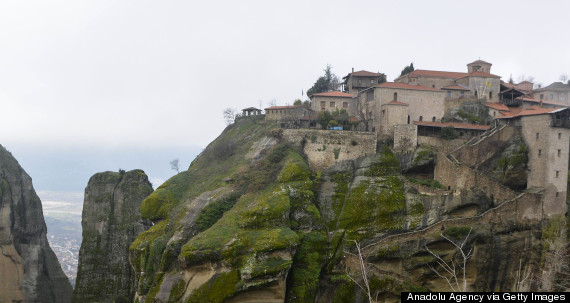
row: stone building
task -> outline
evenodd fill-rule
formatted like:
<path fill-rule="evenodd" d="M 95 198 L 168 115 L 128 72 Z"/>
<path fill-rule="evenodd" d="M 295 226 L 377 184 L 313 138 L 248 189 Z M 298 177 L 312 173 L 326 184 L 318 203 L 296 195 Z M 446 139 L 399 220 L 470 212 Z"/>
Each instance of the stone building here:
<path fill-rule="evenodd" d="M 536 188 L 544 191 L 543 208 L 546 214 L 566 213 L 566 201 L 570 137 L 570 110 L 566 108 L 542 108 L 534 106 L 525 109 L 516 114 L 507 115 L 496 118 L 504 123 L 521 128 L 524 140 L 528 148 L 528 169 L 527 188 Z"/>
<path fill-rule="evenodd" d="M 401 76 L 394 80 L 395 82 L 412 84 L 416 84 L 437 89 L 443 89 L 446 93 L 446 98 L 464 98 L 469 97 L 472 99 L 485 99 L 491 102 L 498 102 L 499 98 L 498 94 L 500 91 L 500 76 L 494 75 L 490 73 L 492 64 L 481 60 L 478 60 L 471 63 L 467 64 L 467 73 L 461 72 L 436 71 L 432 70 L 415 70 L 407 74 Z"/>
<path fill-rule="evenodd" d="M 351 117 L 356 115 L 356 100 L 354 96 L 348 93 L 343 92 L 339 91 L 332 91 L 330 92 L 326 92 L 314 94 L 310 97 L 311 101 L 311 109 L 316 112 L 325 111 L 333 112 L 337 109 L 345 109 Z"/>
<path fill-rule="evenodd" d="M 381 123 L 382 125 L 380 129 L 383 133 L 385 135 L 392 137 L 394 136 L 394 127 L 397 125 L 408 124 L 408 112 L 409 104 L 401 102 L 395 101 L 391 101 L 381 106 L 381 112 L 382 116 Z"/>
<path fill-rule="evenodd" d="M 534 90 L 533 93 L 534 98 L 540 100 L 558 102 L 566 105 L 570 105 L 570 83 L 555 82 L 547 86 Z"/>
<path fill-rule="evenodd" d="M 343 84 L 342 82 L 343 91 L 352 95 L 355 96 L 362 90 L 376 85 L 386 81 L 386 77 L 385 74 L 379 73 L 375 73 L 363 70 L 354 73 L 354 67 L 351 73 L 344 77 L 343 78 Z"/>
<path fill-rule="evenodd" d="M 386 134 L 390 132 L 389 130 L 380 130 L 383 126 L 383 120 L 387 114 L 386 109 L 381 106 L 393 101 L 405 103 L 408 105 L 407 110 L 407 115 L 404 123 L 409 124 L 413 121 L 439 121 L 444 115 L 444 99 L 445 93 L 441 90 L 416 84 L 412 84 L 392 82 L 386 82 L 359 92 L 359 110 L 371 120 L 376 130 Z"/>
<path fill-rule="evenodd" d="M 265 120 L 268 121 L 285 122 L 289 122 L 294 124 L 299 125 L 301 118 L 305 116 L 312 116 L 312 110 L 303 105 L 294 105 L 292 106 L 276 106 L 265 108 Z"/>

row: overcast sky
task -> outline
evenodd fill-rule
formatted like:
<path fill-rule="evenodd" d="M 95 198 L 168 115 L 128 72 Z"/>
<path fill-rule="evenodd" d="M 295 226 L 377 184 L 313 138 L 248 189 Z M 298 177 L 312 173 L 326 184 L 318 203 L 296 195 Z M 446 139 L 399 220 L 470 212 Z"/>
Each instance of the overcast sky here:
<path fill-rule="evenodd" d="M 524 75 L 544 84 L 557 81 L 562 73 L 570 74 L 569 1 L 563 1 L 266 1 L 66 1 L 52 0 L 48 1 L 0 1 L 0 145 L 31 144 L 39 146 L 73 146 L 105 148 L 192 145 L 204 147 L 224 129 L 222 110 L 228 107 L 243 108 L 268 104 L 273 98 L 280 104 L 291 103 L 312 85 L 328 63 L 341 78 L 353 68 L 386 73 L 390 81 L 398 76 L 403 67 L 413 61 L 416 68 L 466 72 L 466 64 L 480 58 L 493 64 L 492 71 L 507 80 L 511 74 L 515 80 Z"/>

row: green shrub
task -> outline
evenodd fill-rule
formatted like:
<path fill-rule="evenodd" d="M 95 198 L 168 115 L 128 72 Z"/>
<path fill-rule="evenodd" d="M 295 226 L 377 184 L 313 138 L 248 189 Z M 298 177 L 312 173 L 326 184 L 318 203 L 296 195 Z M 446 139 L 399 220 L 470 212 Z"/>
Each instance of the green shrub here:
<path fill-rule="evenodd" d="M 448 126 L 450 127 L 445 127 L 441 128 L 440 135 L 440 137 L 446 140 L 451 140 L 459 138 L 459 133 L 455 130 L 453 126 Z"/>

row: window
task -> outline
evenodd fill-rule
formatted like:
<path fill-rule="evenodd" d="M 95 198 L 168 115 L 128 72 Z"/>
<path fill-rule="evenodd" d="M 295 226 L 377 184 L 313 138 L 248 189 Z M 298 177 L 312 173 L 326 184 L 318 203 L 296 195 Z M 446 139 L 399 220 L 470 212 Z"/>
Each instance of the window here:
<path fill-rule="evenodd" d="M 558 133 L 558 138 L 560 141 L 561 137 L 561 133 Z"/>
<path fill-rule="evenodd" d="M 556 192 L 556 197 L 559 197 L 559 192 Z"/>
<path fill-rule="evenodd" d="M 435 122 L 436 121 L 436 117 L 434 117 L 436 116 L 432 117 L 432 122 Z"/>
<path fill-rule="evenodd" d="M 451 96 L 451 91 L 448 90 L 447 93 L 447 97 L 450 98 Z"/>
<path fill-rule="evenodd" d="M 556 172 L 556 178 L 559 178 L 559 174 L 560 172 L 558 169 Z"/>
<path fill-rule="evenodd" d="M 493 94 L 491 90 L 489 93 L 489 99 L 492 99 Z"/>
<path fill-rule="evenodd" d="M 333 101 L 330 102 L 330 107 L 334 107 L 333 108 L 335 107 L 335 102 Z"/>
<path fill-rule="evenodd" d="M 540 134 L 538 133 L 536 133 L 536 140 L 539 140 Z"/>
<path fill-rule="evenodd" d="M 358 84 L 361 85 L 362 80 L 360 79 L 358 79 Z"/>
<path fill-rule="evenodd" d="M 540 94 L 540 100 L 543 100 L 544 98 L 544 94 Z"/>
<path fill-rule="evenodd" d="M 420 116 L 419 119 L 419 121 L 423 121 L 423 116 Z"/>
<path fill-rule="evenodd" d="M 550 94 L 550 99 L 548 100 L 554 100 L 554 95 L 552 94 Z"/>
<path fill-rule="evenodd" d="M 462 92 L 464 91 L 460 92 L 460 96 L 463 97 L 464 96 L 464 92 Z"/>
<path fill-rule="evenodd" d="M 465 135 L 463 134 L 465 133 L 461 131 L 459 134 L 461 136 Z"/>
<path fill-rule="evenodd" d="M 326 101 L 320 101 L 321 108 L 325 108 L 326 106 Z"/>
<path fill-rule="evenodd" d="M 410 124 L 410 115 L 408 115 L 407 120 L 407 124 Z"/>
<path fill-rule="evenodd" d="M 348 102 L 343 102 L 343 108 L 348 108 Z"/>
<path fill-rule="evenodd" d="M 432 85 L 432 88 L 435 88 L 435 85 Z"/>
<path fill-rule="evenodd" d="M 542 152 L 539 148 L 538 152 L 538 156 L 541 157 L 541 152 Z"/>
<path fill-rule="evenodd" d="M 558 149 L 557 152 L 558 157 L 562 156 L 561 155 L 561 149 Z"/>
<path fill-rule="evenodd" d="M 397 92 L 395 92 L 393 96 L 393 101 L 397 101 Z"/>
<path fill-rule="evenodd" d="M 374 79 L 371 79 L 370 82 L 371 85 L 374 85 Z"/>

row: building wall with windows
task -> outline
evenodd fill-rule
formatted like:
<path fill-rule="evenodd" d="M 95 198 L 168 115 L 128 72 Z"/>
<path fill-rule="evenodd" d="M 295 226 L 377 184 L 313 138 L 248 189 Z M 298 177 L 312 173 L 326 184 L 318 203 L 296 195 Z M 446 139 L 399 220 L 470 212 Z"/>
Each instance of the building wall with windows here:
<path fill-rule="evenodd" d="M 311 106 L 312 110 L 316 112 L 325 111 L 333 112 L 337 109 L 344 109 L 348 112 L 349 116 L 356 116 L 356 99 L 351 97 L 350 98 L 344 97 L 321 96 L 313 95 L 311 99 Z"/>
<path fill-rule="evenodd" d="M 407 89 L 387 88 L 377 88 L 376 90 L 378 97 L 378 104 L 382 105 L 392 101 L 396 101 L 405 103 L 409 105 L 408 112 L 410 123 L 413 121 L 440 121 L 444 114 L 444 103 L 445 93 L 444 91 Z M 381 118 L 381 113 L 379 110 L 378 115 L 379 121 Z"/>
<path fill-rule="evenodd" d="M 465 92 L 470 96 L 474 96 L 480 99 L 485 99 L 489 102 L 499 102 L 500 82 L 500 78 L 496 77 L 488 77 L 468 76 L 456 80 L 456 83 L 465 86 L 469 88 L 469 92 Z M 479 95 L 476 94 L 478 88 L 479 90 Z M 488 81 L 489 85 L 486 85 Z"/>

